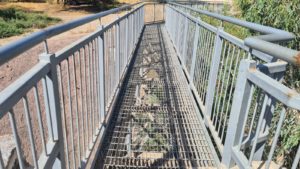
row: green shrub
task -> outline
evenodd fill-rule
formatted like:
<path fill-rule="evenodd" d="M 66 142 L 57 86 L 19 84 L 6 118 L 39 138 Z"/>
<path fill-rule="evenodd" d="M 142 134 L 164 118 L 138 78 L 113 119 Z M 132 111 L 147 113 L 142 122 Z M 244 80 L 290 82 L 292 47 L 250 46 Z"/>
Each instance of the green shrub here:
<path fill-rule="evenodd" d="M 0 38 L 14 36 L 12 35 L 22 34 L 24 31 L 15 27 L 15 25 L 10 24 L 6 22 L 2 19 L 0 17 Z"/>
<path fill-rule="evenodd" d="M 274 27 L 280 29 L 286 30 L 295 34 L 297 38 L 293 42 L 288 45 L 289 47 L 300 50 L 300 16 L 299 18 L 300 10 L 300 5 L 299 0 L 257 0 L 259 1 L 253 0 L 240 0 L 236 2 L 240 8 L 242 13 L 242 17 L 248 21 Z"/>
<path fill-rule="evenodd" d="M 13 8 L 10 8 L 6 9 L 1 9 L 0 12 L 0 38 L 3 38 L 21 34 L 29 31 L 32 29 L 40 29 L 56 23 L 60 21 L 60 19 L 56 18 L 49 17 L 46 15 L 38 12 L 34 12 L 26 11 L 21 9 Z"/>
<path fill-rule="evenodd" d="M 257 23 L 285 30 L 294 33 L 296 36 L 295 40 L 285 44 L 281 44 L 300 51 L 300 6 L 299 0 L 236 0 L 236 4 L 237 4 L 241 11 L 242 18 L 248 21 Z M 277 157 L 284 157 L 283 161 L 285 166 L 290 167 L 291 163 L 295 156 L 298 147 L 300 142 L 300 122 L 299 111 L 287 110 L 287 115 L 282 128 L 277 149 L 276 148 Z M 300 71 L 299 67 L 290 65 L 289 64 L 286 74 L 284 82 L 287 86 L 296 90 L 300 93 Z M 276 114 L 274 116 L 274 120 L 278 119 L 280 115 Z"/>

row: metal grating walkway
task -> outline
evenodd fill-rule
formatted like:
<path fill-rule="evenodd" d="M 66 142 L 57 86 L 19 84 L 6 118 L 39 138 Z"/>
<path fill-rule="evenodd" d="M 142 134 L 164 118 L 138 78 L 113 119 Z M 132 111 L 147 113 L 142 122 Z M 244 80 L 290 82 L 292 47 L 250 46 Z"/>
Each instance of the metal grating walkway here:
<path fill-rule="evenodd" d="M 187 87 L 188 86 L 173 47 L 164 28 L 164 24 L 155 24 L 151 25 L 146 25 L 137 52 L 136 56 L 133 60 L 133 66 L 129 69 L 129 73 L 124 83 L 122 93 L 119 99 L 103 142 L 96 166 L 96 168 L 200 168 L 215 167 L 218 161 L 213 147 L 203 123 L 195 107 L 191 93 Z"/>

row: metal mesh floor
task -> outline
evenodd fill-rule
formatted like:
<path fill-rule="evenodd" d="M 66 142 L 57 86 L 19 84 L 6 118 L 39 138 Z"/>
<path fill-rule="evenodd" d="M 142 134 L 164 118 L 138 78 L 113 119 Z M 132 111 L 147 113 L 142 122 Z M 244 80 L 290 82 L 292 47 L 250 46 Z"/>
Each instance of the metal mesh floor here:
<path fill-rule="evenodd" d="M 181 68 L 179 62 L 173 52 L 163 25 L 159 24 L 146 26 L 132 67 L 127 78 L 124 83 L 124 88 L 118 102 L 117 107 L 112 115 L 112 120 L 107 129 L 96 166 L 98 168 L 204 168 L 216 166 L 216 156 L 206 130 L 199 117 L 192 101 L 192 97 L 189 90 Z"/>

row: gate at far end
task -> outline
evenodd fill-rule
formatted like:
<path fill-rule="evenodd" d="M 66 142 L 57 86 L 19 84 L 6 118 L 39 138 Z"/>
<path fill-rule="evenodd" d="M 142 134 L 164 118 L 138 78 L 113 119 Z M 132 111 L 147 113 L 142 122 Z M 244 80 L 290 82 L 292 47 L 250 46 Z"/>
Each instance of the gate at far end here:
<path fill-rule="evenodd" d="M 165 19 L 165 3 L 161 1 L 152 1 L 150 2 L 146 2 L 144 8 L 145 13 L 144 18 L 144 20 L 145 24 L 160 23 L 161 23 L 165 21 L 164 17 Z"/>

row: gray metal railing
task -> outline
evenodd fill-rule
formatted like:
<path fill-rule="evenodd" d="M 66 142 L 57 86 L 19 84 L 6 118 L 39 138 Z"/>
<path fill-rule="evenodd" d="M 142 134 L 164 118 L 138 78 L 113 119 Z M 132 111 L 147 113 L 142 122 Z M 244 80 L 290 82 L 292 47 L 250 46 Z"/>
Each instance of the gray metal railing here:
<path fill-rule="evenodd" d="M 231 131 L 229 124 L 232 125 L 228 118 L 244 112 L 239 112 L 231 113 L 235 109 L 234 102 L 240 99 L 233 96 L 237 92 L 237 76 L 241 73 L 238 68 L 242 59 L 255 59 L 258 69 L 263 72 L 269 77 L 279 82 L 273 85 L 279 84 L 286 69 L 286 61 L 298 65 L 297 59 L 298 51 L 286 48 L 271 42 L 286 41 L 294 38 L 293 34 L 280 30 L 228 17 L 202 10 L 195 9 L 188 6 L 175 3 L 170 3 L 166 8 L 166 27 L 181 62 L 191 88 L 202 112 L 205 122 L 211 133 L 213 140 L 216 144 L 219 151 L 222 156 L 223 160 L 227 167 L 232 166 L 234 162 L 226 163 L 228 159 L 232 160 L 234 156 L 230 156 L 232 145 L 227 145 L 225 149 L 226 139 L 235 139 L 235 135 Z M 261 36 L 253 37 L 242 40 L 224 31 L 222 27 L 217 27 L 210 25 L 191 15 L 189 10 L 197 13 L 202 14 L 266 34 Z M 243 143 L 243 147 L 249 147 L 249 142 L 255 140 L 249 136 L 244 138 Z M 267 136 L 260 140 L 260 145 L 265 145 L 267 141 Z M 249 165 L 240 165 L 240 167 L 247 168 L 251 163 L 253 159 L 249 159 Z M 261 161 L 261 155 L 257 151 L 259 150 L 253 150 L 259 156 Z M 272 116 L 267 116 L 265 120 L 269 121 Z M 299 156 L 293 161 L 298 162 Z M 257 123 L 254 119 L 252 123 Z M 273 149 L 269 154 L 273 154 Z M 277 60 L 282 58 L 284 61 Z M 256 145 L 252 143 L 250 145 Z"/>
<path fill-rule="evenodd" d="M 239 73 L 237 78 L 232 107 L 230 114 L 228 130 L 222 157 L 222 163 L 228 167 L 233 167 L 236 163 L 241 168 L 258 168 L 259 166 L 262 168 L 279 168 L 281 166 L 273 162 L 275 152 L 285 118 L 288 109 L 291 109 L 295 111 L 299 114 L 300 106 L 300 94 L 295 91 L 290 89 L 266 74 L 257 68 L 257 63 L 252 60 L 242 60 L 239 67 Z M 293 169 L 299 168 L 300 153 L 299 155 L 300 147 L 298 144 L 298 150 L 290 167 Z M 273 120 L 272 116 L 279 116 L 278 120 Z M 262 158 L 265 153 L 266 159 Z M 273 128 L 273 134 L 271 128 Z"/>
<path fill-rule="evenodd" d="M 222 158 L 222 164 L 229 168 L 236 164 L 241 168 L 248 168 L 258 165 L 264 165 L 268 168 L 277 164 L 272 162 L 284 119 L 287 110 L 292 109 L 299 113 L 300 97 L 298 93 L 281 84 L 287 63 L 299 64 L 299 52 L 272 43 L 294 39 L 294 35 L 284 31 L 251 23 L 174 3 L 165 6 L 165 25 L 175 48 L 191 89 L 202 112 L 203 118 Z M 53 54 L 49 53 L 46 46 L 45 53 L 41 55 L 38 63 L 0 93 L 0 118 L 9 121 L 14 139 L 20 168 L 27 168 L 25 161 L 30 163 L 34 168 L 85 168 L 90 162 L 93 167 L 93 156 L 99 151 L 94 148 L 102 137 L 108 122 L 126 72 L 144 25 L 144 4 L 141 4 L 109 24 L 101 27 L 96 31 L 67 46 L 63 49 Z M 126 6 L 94 15 L 59 26 L 55 26 L 33 34 L 19 41 L 0 48 L 0 65 L 44 41 L 51 37 L 109 14 L 133 7 Z M 188 10 L 251 29 L 268 35 L 253 37 L 242 40 L 224 31 L 222 27 L 212 26 L 189 14 Z M 293 161 L 292 168 L 298 168 L 300 155 L 299 148 Z M 279 115 L 278 122 L 272 122 L 272 115 Z M 0 168 L 4 168 L 2 157 L 0 152 Z M 24 127 L 27 133 L 19 133 Z M 24 121 L 17 120 L 24 115 Z M 266 159 L 261 158 L 267 152 Z M 24 157 L 24 150 L 29 157 Z M 265 164 L 258 163 L 265 160 Z M 34 129 L 33 125 L 39 126 Z"/>
<path fill-rule="evenodd" d="M 15 142 L 18 159 L 20 168 L 27 168 L 30 164 L 35 168 L 55 168 L 59 167 L 66 168 L 84 168 L 88 163 L 97 139 L 101 139 L 104 130 L 108 119 L 109 108 L 112 107 L 117 96 L 126 71 L 131 59 L 144 25 L 144 4 L 141 4 L 109 24 L 101 27 L 96 31 L 84 37 L 53 54 L 45 53 L 40 55 L 40 61 L 33 67 L 0 93 L 0 118 L 3 119 L 8 115 Z M 1 64 L 50 37 L 104 16 L 134 6 L 127 6 L 103 12 L 59 26 L 52 27 L 33 34 L 21 40 L 1 48 L 0 51 Z M 29 146 L 23 135 L 17 130 L 21 129 L 20 125 L 27 127 Z M 25 115 L 25 122 L 21 121 L 16 120 L 16 116 L 20 117 Z M 36 119 L 39 127 L 38 130 L 32 126 L 36 123 Z M 1 158 L 0 168 L 5 168 Z M 20 106 L 19 102 L 23 102 L 23 106 Z M 26 158 L 24 152 L 26 152 Z"/>
<path fill-rule="evenodd" d="M 250 53 L 250 49 L 243 44 L 243 41 L 227 33 L 221 28 L 217 28 L 195 18 L 172 6 L 168 6 L 166 10 L 166 26 L 169 31 L 171 38 L 183 64 L 183 68 L 186 73 L 192 89 L 196 93 L 196 97 L 205 116 L 206 123 L 207 123 L 220 151 L 223 152 L 223 145 L 226 135 L 226 130 L 228 121 L 226 117 L 229 116 L 230 108 L 234 91 L 234 87 L 238 70 L 238 65 L 241 60 L 250 56 L 253 55 L 265 62 L 269 62 L 273 59 L 256 51 L 257 55 Z M 170 18 L 178 18 L 177 20 L 173 20 Z M 282 66 L 285 66 L 285 63 L 281 62 Z"/>

